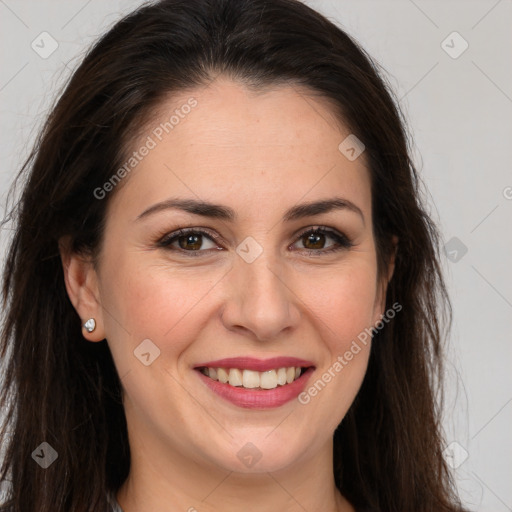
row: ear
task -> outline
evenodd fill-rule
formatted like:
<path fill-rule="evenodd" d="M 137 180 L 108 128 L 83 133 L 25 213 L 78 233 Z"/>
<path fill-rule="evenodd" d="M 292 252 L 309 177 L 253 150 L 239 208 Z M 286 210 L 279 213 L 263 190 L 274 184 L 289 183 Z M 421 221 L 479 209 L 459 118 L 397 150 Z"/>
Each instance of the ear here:
<path fill-rule="evenodd" d="M 382 277 L 378 287 L 378 291 L 375 303 L 374 314 L 374 326 L 381 318 L 385 312 L 387 287 L 394 273 L 396 256 L 398 248 L 398 237 L 393 234 L 392 239 L 393 250 L 389 260 L 386 274 Z"/>
<path fill-rule="evenodd" d="M 98 277 L 91 258 L 72 251 L 69 237 L 64 237 L 59 240 L 59 250 L 63 267 L 65 285 L 69 298 L 81 320 L 82 326 L 82 334 L 88 341 L 95 342 L 101 341 L 105 338 L 103 318 L 103 310 L 101 306 L 98 284 Z M 95 319 L 96 327 L 93 332 L 89 333 L 83 326 L 86 321 L 91 318 Z"/>

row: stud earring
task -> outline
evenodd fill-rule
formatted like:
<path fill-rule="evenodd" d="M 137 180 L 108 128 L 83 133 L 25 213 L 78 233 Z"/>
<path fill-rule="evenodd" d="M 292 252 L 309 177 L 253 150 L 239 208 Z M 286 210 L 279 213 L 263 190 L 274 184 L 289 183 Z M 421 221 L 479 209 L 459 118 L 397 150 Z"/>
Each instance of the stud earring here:
<path fill-rule="evenodd" d="M 96 323 L 94 318 L 89 318 L 83 325 L 83 326 L 89 334 L 90 333 L 94 331 L 96 327 Z"/>

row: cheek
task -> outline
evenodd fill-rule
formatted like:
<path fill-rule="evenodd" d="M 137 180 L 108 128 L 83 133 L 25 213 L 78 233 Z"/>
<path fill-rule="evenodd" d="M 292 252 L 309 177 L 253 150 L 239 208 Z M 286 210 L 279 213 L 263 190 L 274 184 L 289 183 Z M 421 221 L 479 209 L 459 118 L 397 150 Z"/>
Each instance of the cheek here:
<path fill-rule="evenodd" d="M 113 351 L 117 353 L 116 361 L 123 367 L 133 365 L 133 352 L 143 340 L 150 339 L 164 355 L 172 353 L 173 357 L 168 360 L 174 360 L 185 349 L 188 342 L 204 327 L 203 323 L 207 321 L 207 316 L 204 312 L 204 308 L 208 303 L 208 294 L 218 280 L 217 272 L 202 273 L 190 269 L 177 271 L 164 264 L 152 265 L 144 264 L 139 257 L 112 258 L 105 266 L 101 292 L 105 330 Z"/>
<path fill-rule="evenodd" d="M 376 276 L 375 269 L 371 262 L 361 261 L 355 264 L 334 270 L 312 274 L 308 278 L 304 275 L 296 277 L 294 291 L 304 304 L 304 310 L 310 313 L 317 329 L 321 329 L 321 337 L 327 341 L 331 351 L 344 352 L 351 342 L 366 328 L 372 325 L 376 295 Z"/>
<path fill-rule="evenodd" d="M 323 277 L 315 276 L 315 293 L 311 292 L 313 282 L 302 281 L 304 302 L 313 319 L 315 331 L 327 349 L 327 353 L 315 380 L 310 381 L 309 385 L 299 397 L 299 402 L 304 405 L 310 416 L 318 418 L 318 428 L 330 433 L 334 431 L 351 406 L 359 390 L 366 373 L 371 346 L 371 329 L 376 289 L 375 282 L 375 271 L 370 264 L 362 264 Z"/>
<path fill-rule="evenodd" d="M 166 337 L 176 330 L 182 328 L 183 321 L 205 297 L 205 296 L 215 282 L 203 276 L 203 280 L 191 274 L 185 276 L 174 273 L 170 269 L 160 268 L 153 268 L 130 277 L 126 282 L 125 297 L 118 297 L 124 304 L 124 313 L 132 326 L 134 331 L 143 335 L 151 333 L 159 338 Z M 190 322 L 185 322 L 191 327 Z"/>

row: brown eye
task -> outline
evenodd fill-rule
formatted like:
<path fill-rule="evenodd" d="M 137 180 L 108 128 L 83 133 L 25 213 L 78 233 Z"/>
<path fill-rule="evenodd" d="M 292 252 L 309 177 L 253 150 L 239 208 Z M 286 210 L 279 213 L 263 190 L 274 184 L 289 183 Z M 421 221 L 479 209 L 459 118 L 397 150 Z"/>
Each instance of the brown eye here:
<path fill-rule="evenodd" d="M 214 236 L 208 233 L 208 232 L 196 229 L 181 229 L 165 236 L 158 242 L 158 246 L 170 250 L 185 253 L 189 253 L 189 255 L 197 255 L 190 253 L 197 253 L 198 256 L 202 253 L 206 253 L 212 249 L 219 249 L 218 245 L 214 242 Z"/>
<path fill-rule="evenodd" d="M 299 235 L 299 239 L 296 243 L 301 242 L 304 247 L 304 251 L 311 254 L 316 253 L 323 254 L 349 248 L 354 245 L 345 235 L 329 229 L 323 228 L 313 228 L 306 231 Z M 326 244 L 329 239 L 334 240 L 334 244 L 330 244 L 326 248 Z M 300 252 L 303 249 L 299 248 Z"/>
<path fill-rule="evenodd" d="M 188 235 L 184 235 L 177 238 L 180 248 L 185 249 L 200 250 L 202 243 L 202 234 L 194 235 L 190 234 Z"/>
<path fill-rule="evenodd" d="M 303 237 L 305 247 L 308 249 L 322 249 L 325 242 L 326 236 L 321 233 L 310 233 Z"/>

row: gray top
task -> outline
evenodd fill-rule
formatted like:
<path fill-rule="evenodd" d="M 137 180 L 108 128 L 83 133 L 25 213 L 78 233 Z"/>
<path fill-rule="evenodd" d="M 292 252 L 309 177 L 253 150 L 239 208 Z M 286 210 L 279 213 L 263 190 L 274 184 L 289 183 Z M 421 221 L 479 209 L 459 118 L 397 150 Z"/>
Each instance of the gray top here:
<path fill-rule="evenodd" d="M 123 511 L 116 498 L 114 494 L 113 493 L 109 493 L 107 497 L 108 500 L 111 506 L 111 512 L 123 512 Z"/>

